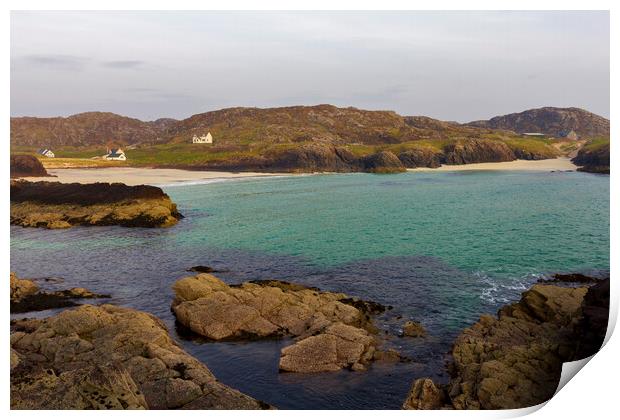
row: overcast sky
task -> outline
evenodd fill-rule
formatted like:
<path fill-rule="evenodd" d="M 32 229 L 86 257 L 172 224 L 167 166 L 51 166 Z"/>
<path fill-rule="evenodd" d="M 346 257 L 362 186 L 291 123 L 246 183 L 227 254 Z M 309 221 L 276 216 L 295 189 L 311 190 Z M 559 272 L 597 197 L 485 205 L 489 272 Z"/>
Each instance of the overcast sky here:
<path fill-rule="evenodd" d="M 463 122 L 543 106 L 578 106 L 609 118 L 609 13 L 603 12 L 121 12 L 13 12 L 11 16 L 11 116 L 64 116 L 87 111 L 108 111 L 147 120 L 163 117 L 184 118 L 194 114 L 234 106 L 268 107 L 327 103 L 369 109 L 391 109 L 403 115 L 422 115 Z"/>

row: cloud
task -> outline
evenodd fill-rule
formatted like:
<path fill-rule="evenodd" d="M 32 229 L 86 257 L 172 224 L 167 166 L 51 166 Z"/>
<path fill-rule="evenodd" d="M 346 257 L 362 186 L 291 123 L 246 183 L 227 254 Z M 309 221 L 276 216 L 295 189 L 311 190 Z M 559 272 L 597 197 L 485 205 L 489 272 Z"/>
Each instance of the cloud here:
<path fill-rule="evenodd" d="M 37 54 L 25 55 L 22 60 L 31 65 L 34 65 L 51 69 L 62 70 L 81 71 L 86 63 L 89 59 L 84 57 L 69 55 L 59 55 L 49 54 L 47 55 Z"/>
<path fill-rule="evenodd" d="M 119 69 L 131 69 L 135 68 L 140 67 L 146 63 L 140 60 L 115 60 L 113 61 L 107 61 L 103 62 L 103 66 L 105 67 Z"/>

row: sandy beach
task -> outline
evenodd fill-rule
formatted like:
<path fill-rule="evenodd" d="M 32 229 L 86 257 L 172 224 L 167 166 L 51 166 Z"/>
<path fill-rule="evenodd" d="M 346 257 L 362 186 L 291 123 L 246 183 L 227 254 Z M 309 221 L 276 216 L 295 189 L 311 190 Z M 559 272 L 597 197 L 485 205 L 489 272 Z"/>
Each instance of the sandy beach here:
<path fill-rule="evenodd" d="M 577 166 L 571 162 L 570 158 L 565 157 L 561 158 L 541 160 L 518 160 L 507 162 L 492 162 L 461 165 L 443 165 L 438 168 L 417 168 L 407 170 L 412 172 L 425 171 L 449 171 L 492 170 L 535 171 L 557 171 L 576 170 Z"/>
<path fill-rule="evenodd" d="M 205 183 L 231 179 L 282 176 L 289 176 L 293 174 L 271 173 L 243 172 L 238 173 L 213 171 L 195 171 L 176 169 L 142 168 L 125 167 L 117 167 L 113 168 L 83 168 L 49 169 L 48 172 L 55 177 L 28 177 L 23 179 L 31 181 L 56 181 L 64 183 L 70 183 L 119 182 L 128 185 L 138 185 L 143 184 L 161 186 L 168 186 L 176 184 L 199 183 Z"/>
<path fill-rule="evenodd" d="M 105 182 L 120 182 L 129 185 L 136 185 L 145 184 L 161 186 L 169 186 L 177 184 L 198 183 L 206 183 L 233 179 L 284 176 L 298 176 L 300 174 L 278 173 L 240 172 L 200 171 L 194 171 L 175 169 L 141 168 L 125 167 L 117 167 L 113 168 L 83 168 L 49 169 L 48 172 L 56 178 L 42 177 L 29 177 L 24 179 L 32 181 L 48 180 L 66 183 L 77 182 L 82 183 Z M 558 158 L 538 161 L 518 160 L 510 162 L 484 163 L 461 165 L 445 165 L 439 168 L 423 168 L 409 169 L 410 172 L 427 171 L 458 171 L 481 170 L 554 171 L 574 170 L 578 168 L 567 158 Z"/>

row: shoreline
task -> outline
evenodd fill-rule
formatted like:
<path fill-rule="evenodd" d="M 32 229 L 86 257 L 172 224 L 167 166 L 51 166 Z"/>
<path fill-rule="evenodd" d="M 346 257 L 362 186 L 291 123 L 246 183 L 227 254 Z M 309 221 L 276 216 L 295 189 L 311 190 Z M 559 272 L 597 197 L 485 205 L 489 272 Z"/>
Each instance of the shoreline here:
<path fill-rule="evenodd" d="M 48 169 L 48 173 L 54 177 L 24 177 L 23 179 L 30 181 L 55 181 L 65 183 L 119 182 L 128 185 L 138 185 L 143 184 L 167 187 L 179 185 L 187 185 L 204 184 L 229 180 L 252 179 L 272 177 L 305 176 L 317 173 L 244 172 L 200 171 L 180 169 L 129 167 L 100 167 L 98 168 L 70 168 Z M 542 160 L 518 160 L 507 162 L 493 162 L 459 165 L 443 165 L 438 168 L 429 168 L 423 167 L 412 169 L 407 169 L 407 172 L 432 172 L 481 171 L 570 171 L 578 168 L 568 157 Z"/>
<path fill-rule="evenodd" d="M 517 160 L 505 162 L 489 162 L 460 165 L 443 165 L 438 168 L 432 168 L 422 167 L 411 169 L 407 169 L 408 172 L 421 172 L 432 171 L 444 172 L 448 171 L 452 172 L 457 171 L 544 171 L 562 171 L 577 170 L 578 166 L 573 163 L 568 157 L 559 157 L 561 158 L 538 160 Z"/>

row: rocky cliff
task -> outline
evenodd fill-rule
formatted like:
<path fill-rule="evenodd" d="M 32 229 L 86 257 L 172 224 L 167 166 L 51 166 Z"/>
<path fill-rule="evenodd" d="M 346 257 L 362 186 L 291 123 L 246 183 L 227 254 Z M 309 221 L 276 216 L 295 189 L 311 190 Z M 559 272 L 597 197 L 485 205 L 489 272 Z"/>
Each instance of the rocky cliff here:
<path fill-rule="evenodd" d="M 41 182 L 11 181 L 10 197 L 11 205 L 11 224 L 27 227 L 63 228 L 79 225 L 118 225 L 128 227 L 166 227 L 175 224 L 182 216 L 177 210 L 176 206 L 160 188 L 146 185 L 130 186 L 118 183 L 66 184 L 55 182 Z"/>
<path fill-rule="evenodd" d="M 610 133 L 610 123 L 608 119 L 579 108 L 567 108 L 543 107 L 543 108 L 527 110 L 519 113 L 514 113 L 495 117 L 488 120 L 474 121 L 467 124 L 469 126 L 484 128 L 510 130 L 519 133 L 533 132 L 545 134 L 552 137 L 566 137 L 572 130 L 580 137 L 608 137 Z"/>
<path fill-rule="evenodd" d="M 552 397 L 559 383 L 562 363 L 590 356 L 601 347 L 606 332 L 609 309 L 609 279 L 599 281 L 592 279 L 597 282 L 595 286 L 566 287 L 544 284 L 537 284 L 523 294 L 519 302 L 503 307 L 496 316 L 483 315 L 477 323 L 463 331 L 454 343 L 451 353 L 453 361 L 449 370 L 451 379 L 448 385 L 438 385 L 428 378 L 416 379 L 403 406 L 407 409 L 436 409 L 443 408 L 466 409 L 505 409 L 522 408 L 543 403 Z"/>
<path fill-rule="evenodd" d="M 29 155 L 10 155 L 10 178 L 29 177 L 45 177 L 50 176 L 40 161 L 35 156 Z"/>

